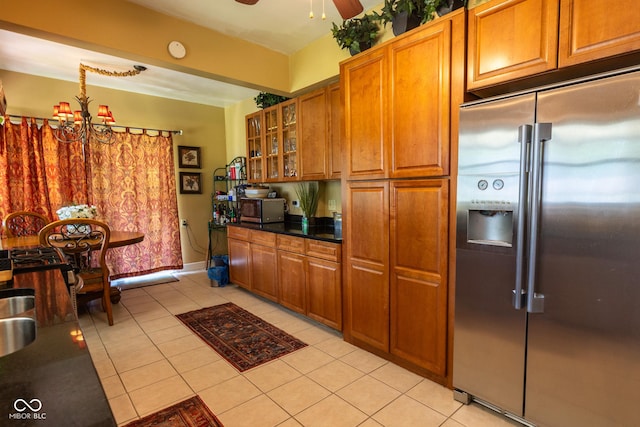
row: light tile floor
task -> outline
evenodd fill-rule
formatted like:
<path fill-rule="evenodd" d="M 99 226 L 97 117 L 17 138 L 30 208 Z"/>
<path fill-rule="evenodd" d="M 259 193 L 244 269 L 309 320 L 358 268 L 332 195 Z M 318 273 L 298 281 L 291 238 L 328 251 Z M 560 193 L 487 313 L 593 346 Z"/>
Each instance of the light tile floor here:
<path fill-rule="evenodd" d="M 115 325 L 109 327 L 103 312 L 95 304 L 90 313 L 81 314 L 80 321 L 87 344 L 116 420 L 121 425 L 198 394 L 226 427 L 291 427 L 295 426 L 360 427 L 396 426 L 493 427 L 519 425 L 476 405 L 463 405 L 453 400 L 452 391 L 343 341 L 341 334 L 232 285 L 220 288 L 211 286 L 206 271 L 178 274 L 179 282 L 123 290 L 121 302 L 114 306 Z M 182 324 L 173 315 L 230 301 L 240 306 L 307 343 L 308 347 L 253 369 L 240 373 Z"/>

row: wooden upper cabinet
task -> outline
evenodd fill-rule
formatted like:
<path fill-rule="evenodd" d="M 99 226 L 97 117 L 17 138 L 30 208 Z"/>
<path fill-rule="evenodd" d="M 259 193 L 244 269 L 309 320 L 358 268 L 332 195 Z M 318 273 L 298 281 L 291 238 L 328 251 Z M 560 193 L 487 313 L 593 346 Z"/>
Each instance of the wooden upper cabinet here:
<path fill-rule="evenodd" d="M 246 116 L 246 126 L 248 169 L 248 181 L 252 183 L 294 181 L 299 181 L 297 147 L 297 137 L 298 131 L 297 118 L 298 100 L 295 98 Z"/>
<path fill-rule="evenodd" d="M 440 19 L 423 30 L 400 39 L 389 46 L 390 130 L 391 147 L 390 168 L 390 178 L 434 176 L 448 175 L 449 161 L 450 128 L 451 72 L 452 45 L 451 40 L 452 20 Z"/>
<path fill-rule="evenodd" d="M 386 120 L 387 114 L 386 76 L 387 60 L 385 48 L 372 48 L 349 60 L 341 63 L 341 90 L 344 101 L 344 143 L 345 161 L 343 171 L 348 179 L 373 179 L 386 177 L 386 152 L 388 133 Z"/>
<path fill-rule="evenodd" d="M 328 175 L 328 116 L 327 93 L 326 88 L 323 88 L 299 97 L 300 135 L 300 146 L 299 150 L 300 160 L 300 174 L 302 180 L 315 180 L 326 179 Z"/>
<path fill-rule="evenodd" d="M 300 165 L 298 152 L 300 145 L 298 140 L 299 136 L 299 108 L 298 99 L 295 98 L 280 104 L 280 111 L 282 127 L 280 151 L 282 160 L 282 175 L 273 181 L 295 181 L 299 180 L 299 169 Z"/>
<path fill-rule="evenodd" d="M 329 179 L 340 179 L 341 177 L 343 159 L 342 146 L 343 135 L 341 97 L 339 82 L 329 86 L 327 89 L 327 94 L 329 113 L 328 129 L 329 135 Z"/>
<path fill-rule="evenodd" d="M 621 0 L 614 2 L 603 0 L 578 1 L 574 0 L 562 0 L 560 12 L 560 42 L 558 56 L 559 66 L 564 67 L 640 50 L 640 9 L 636 0 Z"/>
<path fill-rule="evenodd" d="M 264 143 L 263 128 L 264 114 L 262 110 L 257 112 L 246 116 L 245 120 L 246 124 L 247 152 L 247 165 L 248 169 L 247 177 L 249 182 L 264 182 L 264 162 L 263 147 Z"/>
<path fill-rule="evenodd" d="M 341 64 L 341 88 L 344 105 L 344 133 L 343 148 L 345 155 L 343 172 L 348 180 L 363 180 L 389 178 L 411 178 L 443 176 L 450 173 L 451 116 L 452 112 L 451 102 L 453 91 L 463 93 L 462 84 L 453 84 L 452 75 L 454 71 L 453 58 L 464 52 L 464 37 L 458 36 L 465 33 L 465 11 L 461 9 L 393 39 L 380 46 L 371 49 Z"/>
<path fill-rule="evenodd" d="M 558 0 L 493 0 L 469 10 L 468 25 L 467 88 L 471 90 L 487 86 L 491 86 L 545 72 L 557 68 L 558 25 Z M 606 13 L 608 8 L 598 10 Z M 589 5 L 584 7 L 592 8 L 590 0 Z"/>

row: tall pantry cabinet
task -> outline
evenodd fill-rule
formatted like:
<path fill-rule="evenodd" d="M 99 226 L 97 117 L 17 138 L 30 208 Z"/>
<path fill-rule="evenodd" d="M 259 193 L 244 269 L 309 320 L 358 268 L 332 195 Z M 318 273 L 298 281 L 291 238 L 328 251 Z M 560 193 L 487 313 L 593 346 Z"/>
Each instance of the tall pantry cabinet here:
<path fill-rule="evenodd" d="M 448 359 L 450 355 L 450 300 L 449 271 L 451 207 L 454 203 L 450 189 L 454 187 L 458 107 L 464 99 L 465 10 L 461 9 L 393 39 L 341 63 L 341 89 L 344 105 L 344 122 L 343 207 L 345 211 L 344 304 L 344 336 L 346 340 L 445 384 L 449 382 Z"/>

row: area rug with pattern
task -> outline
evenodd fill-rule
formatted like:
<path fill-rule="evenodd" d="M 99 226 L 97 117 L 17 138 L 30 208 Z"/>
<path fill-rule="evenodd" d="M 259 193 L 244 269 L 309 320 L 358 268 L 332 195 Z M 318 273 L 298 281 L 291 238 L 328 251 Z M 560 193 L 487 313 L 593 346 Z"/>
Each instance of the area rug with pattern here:
<path fill-rule="evenodd" d="M 132 422 L 128 423 L 123 427 L 223 427 L 223 425 L 200 398 L 198 395 L 191 398 Z"/>
<path fill-rule="evenodd" d="M 307 346 L 307 344 L 232 303 L 218 305 L 177 315 L 179 319 L 225 359 L 241 372 L 275 359 Z"/>

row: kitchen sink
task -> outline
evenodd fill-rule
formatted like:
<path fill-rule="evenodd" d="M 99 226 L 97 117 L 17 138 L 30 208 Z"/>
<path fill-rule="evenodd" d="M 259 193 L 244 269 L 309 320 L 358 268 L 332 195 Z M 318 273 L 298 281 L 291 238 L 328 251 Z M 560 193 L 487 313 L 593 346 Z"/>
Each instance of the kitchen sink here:
<path fill-rule="evenodd" d="M 36 320 L 32 317 L 11 317 L 0 319 L 0 357 L 5 356 L 21 349 L 33 342 L 36 338 Z"/>
<path fill-rule="evenodd" d="M 0 291 L 0 357 L 7 355 L 19 350 L 33 342 L 36 338 L 36 332 L 37 326 L 35 316 L 35 289 L 14 288 L 12 289 L 5 289 Z"/>
<path fill-rule="evenodd" d="M 16 288 L 14 289 L 8 289 L 0 291 L 0 318 L 4 318 L 19 315 L 35 308 L 35 289 Z"/>

